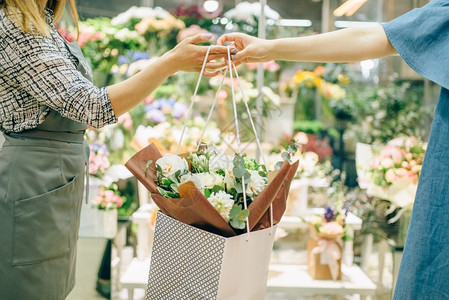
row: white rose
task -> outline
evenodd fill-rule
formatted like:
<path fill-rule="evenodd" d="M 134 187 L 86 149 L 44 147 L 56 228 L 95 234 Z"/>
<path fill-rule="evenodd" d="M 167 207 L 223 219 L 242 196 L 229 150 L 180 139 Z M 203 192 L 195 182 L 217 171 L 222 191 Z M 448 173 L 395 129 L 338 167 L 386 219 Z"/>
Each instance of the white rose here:
<path fill-rule="evenodd" d="M 251 197 L 252 198 L 256 197 L 257 195 L 265 189 L 266 185 L 266 181 L 264 177 L 260 176 L 258 171 L 249 171 L 251 175 L 251 181 L 248 183 L 246 191 L 247 196 Z"/>
<path fill-rule="evenodd" d="M 221 187 L 225 186 L 224 185 L 224 177 L 218 174 L 208 173 L 195 173 L 197 174 L 192 174 L 192 176 L 190 180 L 194 182 L 198 189 L 204 191 L 204 189 L 210 189 L 217 185 Z"/>
<path fill-rule="evenodd" d="M 156 161 L 156 163 L 162 170 L 162 175 L 166 177 L 168 177 L 174 174 L 179 171 L 181 171 L 181 174 L 187 171 L 188 171 L 188 164 L 186 160 L 176 155 L 172 154 L 166 154 L 161 158 Z"/>
<path fill-rule="evenodd" d="M 219 191 L 218 193 L 212 193 L 212 194 L 208 199 L 212 206 L 216 209 L 226 222 L 229 222 L 230 216 L 230 212 L 234 204 L 234 200 L 232 199 L 232 195 L 227 194 L 223 191 Z"/>

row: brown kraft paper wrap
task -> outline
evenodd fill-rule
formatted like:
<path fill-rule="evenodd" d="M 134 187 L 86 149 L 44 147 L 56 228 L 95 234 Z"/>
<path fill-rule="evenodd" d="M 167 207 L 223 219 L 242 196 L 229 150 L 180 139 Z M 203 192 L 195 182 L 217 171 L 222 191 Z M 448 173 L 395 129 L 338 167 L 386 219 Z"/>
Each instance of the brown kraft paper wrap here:
<path fill-rule="evenodd" d="M 283 180 L 280 184 L 280 187 L 272 203 L 273 207 L 273 226 L 279 223 L 286 209 L 286 203 L 290 188 L 291 183 L 296 173 L 300 161 L 298 161 L 291 165 L 286 161 L 281 167 L 288 166 L 288 170 L 286 175 Z M 260 230 L 271 227 L 270 212 L 269 205 L 268 208 L 263 215 L 255 225 L 252 230 Z M 252 203 L 250 207 L 253 205 Z"/>
<path fill-rule="evenodd" d="M 341 280 L 342 276 L 341 266 L 342 250 L 342 243 L 341 239 L 342 235 L 329 235 L 317 233 L 313 226 L 309 226 L 311 227 L 312 234 L 307 243 L 307 247 L 308 259 L 307 258 L 308 271 L 313 279 L 324 280 Z M 323 259 L 322 255 L 325 255 L 325 259 Z"/>
<path fill-rule="evenodd" d="M 155 163 L 162 155 L 153 143 L 140 151 L 129 160 L 125 165 L 136 178 L 149 190 L 154 201 L 163 213 L 168 215 L 183 223 L 226 237 L 235 236 L 236 232 L 232 228 L 219 214 L 201 192 L 196 187 L 192 182 L 187 182 L 179 186 L 178 190 L 181 198 L 165 198 L 161 196 L 157 189 L 156 178 L 156 168 Z M 262 218 L 266 215 L 271 203 L 276 199 L 280 204 L 274 214 L 279 220 L 285 210 L 285 203 L 290 185 L 291 181 L 290 175 L 296 172 L 298 163 L 291 165 L 285 161 L 281 168 L 267 186 L 254 200 L 249 206 L 249 222 L 251 231 L 257 226 L 257 230 L 270 227 L 270 221 L 268 217 L 268 224 L 264 218 L 263 225 L 259 225 Z M 151 160 L 152 162 L 147 171 L 146 169 L 146 163 Z M 182 157 L 187 157 L 187 154 L 181 154 Z"/>

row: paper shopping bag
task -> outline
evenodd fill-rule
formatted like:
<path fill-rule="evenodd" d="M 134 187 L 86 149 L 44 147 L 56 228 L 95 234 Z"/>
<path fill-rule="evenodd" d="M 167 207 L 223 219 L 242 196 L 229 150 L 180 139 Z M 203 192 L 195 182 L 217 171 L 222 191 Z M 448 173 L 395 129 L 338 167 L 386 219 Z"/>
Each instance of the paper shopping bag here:
<path fill-rule="evenodd" d="M 276 226 L 269 228 L 232 237 L 223 237 L 183 223 L 159 212 L 157 218 L 154 239 L 146 300 L 175 299 L 203 300 L 216 299 L 243 300 L 256 300 L 265 299 L 268 268 L 275 234 Z"/>

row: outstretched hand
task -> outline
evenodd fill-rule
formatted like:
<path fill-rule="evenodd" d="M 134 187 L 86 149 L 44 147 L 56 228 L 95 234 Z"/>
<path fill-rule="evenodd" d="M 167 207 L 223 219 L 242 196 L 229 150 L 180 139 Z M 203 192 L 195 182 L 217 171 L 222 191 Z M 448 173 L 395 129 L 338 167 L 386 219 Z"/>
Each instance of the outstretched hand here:
<path fill-rule="evenodd" d="M 258 38 L 241 33 L 233 33 L 229 34 L 226 34 L 220 37 L 217 42 L 218 45 L 223 45 L 226 43 L 233 43 L 234 47 L 239 51 L 235 55 L 235 62 L 237 63 L 264 62 L 272 60 L 270 57 L 271 45 L 270 41 Z"/>
<path fill-rule="evenodd" d="M 175 71 L 196 72 L 200 72 L 204 61 L 208 46 L 200 46 L 195 44 L 206 42 L 209 42 L 212 36 L 201 34 L 185 39 L 174 48 L 165 54 L 163 55 L 167 58 L 167 62 Z M 220 45 L 218 45 L 211 48 L 205 70 L 203 75 L 207 77 L 212 77 L 217 75 L 220 73 L 220 69 L 226 66 L 226 61 L 215 61 L 218 59 L 227 57 L 227 47 Z"/>

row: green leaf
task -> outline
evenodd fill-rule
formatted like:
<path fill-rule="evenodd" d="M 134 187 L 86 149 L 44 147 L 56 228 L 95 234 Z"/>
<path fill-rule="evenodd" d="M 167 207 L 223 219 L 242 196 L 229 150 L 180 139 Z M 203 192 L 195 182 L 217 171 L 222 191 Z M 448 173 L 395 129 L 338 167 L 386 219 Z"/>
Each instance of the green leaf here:
<path fill-rule="evenodd" d="M 230 213 L 230 224 L 233 228 L 240 229 L 244 229 L 246 225 L 246 218 L 247 218 L 249 214 L 249 210 L 244 210 L 238 205 L 234 205 L 231 210 Z"/>
<path fill-rule="evenodd" d="M 298 148 L 293 144 L 292 144 L 288 146 L 287 151 L 293 154 L 295 154 L 298 150 Z"/>
<path fill-rule="evenodd" d="M 176 183 L 172 183 L 174 184 L 170 185 L 170 187 L 174 192 L 178 193 L 178 185 Z"/>
<path fill-rule="evenodd" d="M 294 139 L 291 139 L 290 142 L 296 144 L 298 142 Z"/>
<path fill-rule="evenodd" d="M 215 193 L 216 193 L 220 191 L 224 191 L 224 188 L 221 186 L 216 185 L 210 190 Z"/>
<path fill-rule="evenodd" d="M 244 165 L 244 159 L 240 156 L 235 156 L 233 162 L 234 166 L 237 166 L 235 167 L 239 166 L 243 167 Z"/>
<path fill-rule="evenodd" d="M 275 166 L 275 170 L 280 170 L 281 166 L 282 168 L 283 162 L 277 162 Z"/>
<path fill-rule="evenodd" d="M 205 189 L 204 192 L 205 197 L 208 198 L 210 197 L 212 193 L 210 189 Z"/>
<path fill-rule="evenodd" d="M 248 172 L 246 172 L 244 176 L 244 183 L 247 184 L 251 182 L 251 174 Z"/>
<path fill-rule="evenodd" d="M 179 198 L 179 194 L 178 194 L 174 192 L 168 191 L 160 187 L 157 187 L 158 192 L 164 197 L 167 198 Z"/>
<path fill-rule="evenodd" d="M 286 152 L 283 152 L 281 155 L 281 157 L 285 160 L 289 160 L 290 158 L 290 153 Z"/>
<path fill-rule="evenodd" d="M 243 186 L 242 188 L 241 182 L 237 182 L 235 188 L 236 192 L 240 194 L 241 193 L 243 193 Z"/>
<path fill-rule="evenodd" d="M 146 176 L 148 171 L 150 167 L 153 162 L 153 160 L 148 160 L 145 166 L 145 176 Z"/>
<path fill-rule="evenodd" d="M 236 178 L 243 178 L 241 177 L 245 176 L 245 172 L 247 172 L 245 168 L 242 166 L 235 166 L 233 169 L 233 173 Z"/>

